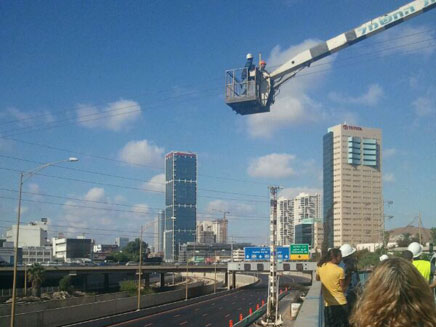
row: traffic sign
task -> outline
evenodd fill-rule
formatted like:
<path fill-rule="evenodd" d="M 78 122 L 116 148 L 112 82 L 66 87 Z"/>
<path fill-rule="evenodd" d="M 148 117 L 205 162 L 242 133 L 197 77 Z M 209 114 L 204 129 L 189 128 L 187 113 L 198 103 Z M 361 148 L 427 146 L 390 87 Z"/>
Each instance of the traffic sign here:
<path fill-rule="evenodd" d="M 244 256 L 245 260 L 269 260 L 270 258 L 270 248 L 268 247 L 245 247 L 244 250 Z"/>
<path fill-rule="evenodd" d="M 309 260 L 309 244 L 291 244 L 290 247 L 290 259 L 293 260 Z"/>
<path fill-rule="evenodd" d="M 244 249 L 244 256 L 246 261 L 251 260 L 269 260 L 270 258 L 270 248 L 268 247 L 247 247 L 245 248 Z M 289 261 L 290 257 L 290 254 L 289 247 L 277 247 L 276 250 L 276 256 L 278 261 Z"/>
<path fill-rule="evenodd" d="M 276 248 L 277 260 L 282 261 L 289 261 L 290 257 L 290 248 L 288 247 L 278 247 Z"/>

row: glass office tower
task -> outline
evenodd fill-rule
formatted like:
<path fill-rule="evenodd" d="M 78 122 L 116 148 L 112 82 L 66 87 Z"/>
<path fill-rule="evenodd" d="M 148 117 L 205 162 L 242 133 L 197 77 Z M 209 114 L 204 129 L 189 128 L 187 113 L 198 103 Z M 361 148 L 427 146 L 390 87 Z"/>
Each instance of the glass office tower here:
<path fill-rule="evenodd" d="M 381 129 L 353 126 L 341 124 L 329 128 L 323 139 L 323 183 L 324 195 L 323 199 L 324 231 L 328 241 L 328 247 L 338 247 L 345 243 L 355 245 L 365 243 L 381 243 L 384 229 L 382 186 L 382 163 L 381 159 L 382 139 Z"/>
<path fill-rule="evenodd" d="M 165 198 L 165 212 L 164 253 L 166 261 L 177 261 L 179 249 L 179 245 L 189 242 L 195 242 L 196 218 L 197 180 L 197 154 L 181 152 L 171 152 L 166 155 L 165 162 L 166 187 Z"/>

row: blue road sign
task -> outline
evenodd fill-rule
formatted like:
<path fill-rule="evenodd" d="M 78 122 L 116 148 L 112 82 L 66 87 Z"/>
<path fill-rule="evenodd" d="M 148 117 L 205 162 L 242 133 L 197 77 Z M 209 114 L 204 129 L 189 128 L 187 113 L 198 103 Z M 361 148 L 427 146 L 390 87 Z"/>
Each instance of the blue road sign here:
<path fill-rule="evenodd" d="M 245 247 L 244 250 L 244 257 L 246 261 L 251 260 L 269 260 L 270 258 L 270 248 L 264 247 Z"/>
<path fill-rule="evenodd" d="M 245 247 L 244 250 L 244 256 L 246 261 L 251 260 L 269 260 L 270 258 L 270 248 L 268 247 Z M 289 261 L 290 257 L 290 254 L 289 247 L 277 247 L 276 250 L 276 256 L 277 260 L 282 261 Z"/>
<path fill-rule="evenodd" d="M 282 261 L 289 261 L 290 257 L 290 248 L 288 247 L 277 247 L 276 250 L 277 256 L 277 260 Z"/>

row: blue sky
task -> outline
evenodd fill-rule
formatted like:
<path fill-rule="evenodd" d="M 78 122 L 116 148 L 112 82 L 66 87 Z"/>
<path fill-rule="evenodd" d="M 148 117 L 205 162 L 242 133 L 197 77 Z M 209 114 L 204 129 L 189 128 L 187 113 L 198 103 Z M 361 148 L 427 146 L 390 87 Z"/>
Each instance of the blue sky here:
<path fill-rule="evenodd" d="M 151 240 L 153 232 L 150 222 L 164 205 L 162 189 L 163 155 L 173 149 L 198 153 L 198 220 L 221 216 L 223 210 L 230 211 L 230 234 L 240 241 L 267 242 L 268 185 L 281 185 L 288 196 L 303 191 L 320 192 L 322 188 L 322 137 L 328 127 L 344 122 L 383 129 L 383 191 L 385 199 L 395 202 L 384 211 L 395 218 L 386 223 L 388 227 L 405 226 L 421 211 L 424 227 L 434 226 L 436 146 L 436 66 L 436 10 L 431 11 L 313 65 L 284 86 L 271 113 L 246 117 L 237 116 L 224 103 L 224 70 L 244 65 L 246 52 L 262 53 L 270 69 L 317 42 L 328 39 L 403 5 L 407 1 L 276 1 L 143 1 L 45 2 L 17 1 L 0 4 L 0 153 L 0 232 L 15 220 L 19 171 L 32 169 L 40 164 L 75 156 L 81 161 L 48 168 L 24 183 L 23 222 L 49 217 L 53 232 L 63 231 L 72 236 L 81 233 L 96 238 L 97 242 L 112 242 L 116 236 L 136 237 L 140 224 L 146 224 L 146 239 Z"/>

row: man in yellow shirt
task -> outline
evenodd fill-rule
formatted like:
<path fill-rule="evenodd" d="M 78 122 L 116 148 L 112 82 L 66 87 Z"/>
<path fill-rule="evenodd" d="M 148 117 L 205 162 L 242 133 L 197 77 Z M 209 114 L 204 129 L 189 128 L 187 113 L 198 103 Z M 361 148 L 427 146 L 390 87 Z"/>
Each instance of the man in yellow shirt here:
<path fill-rule="evenodd" d="M 344 294 L 348 281 L 345 277 L 344 270 L 338 266 L 342 259 L 341 250 L 334 248 L 329 250 L 327 254 L 318 262 L 318 267 L 316 271 L 316 279 L 322 283 L 322 293 L 325 307 L 324 309 L 325 327 L 349 327 L 348 319 L 347 302 Z"/>

